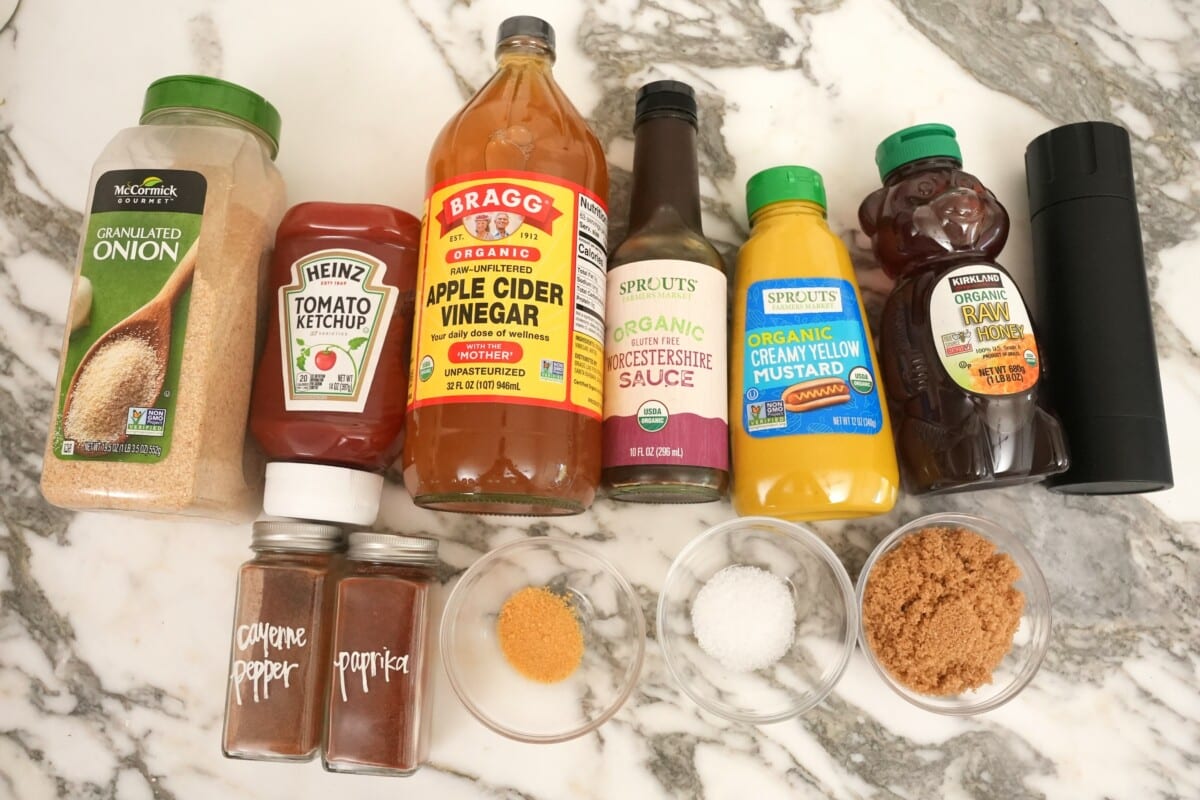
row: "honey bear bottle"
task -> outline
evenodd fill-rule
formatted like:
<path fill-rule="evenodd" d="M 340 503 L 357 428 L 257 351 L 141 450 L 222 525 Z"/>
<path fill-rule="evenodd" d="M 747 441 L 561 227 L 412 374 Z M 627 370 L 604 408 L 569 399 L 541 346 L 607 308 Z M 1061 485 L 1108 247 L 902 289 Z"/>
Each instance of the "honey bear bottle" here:
<path fill-rule="evenodd" d="M 1007 213 L 992 193 L 962 167 L 961 153 L 952 127 L 926 123 L 902 130 L 886 138 L 875 151 L 883 186 L 864 199 L 858 215 L 884 271 L 897 282 L 885 305 L 880 333 L 880 360 L 905 488 L 912 493 L 947 492 L 1030 482 L 1066 470 L 1068 458 L 1060 423 L 1048 406 L 1045 367 L 1026 305 L 1012 277 L 993 260 L 1005 246 L 1009 225 Z"/>

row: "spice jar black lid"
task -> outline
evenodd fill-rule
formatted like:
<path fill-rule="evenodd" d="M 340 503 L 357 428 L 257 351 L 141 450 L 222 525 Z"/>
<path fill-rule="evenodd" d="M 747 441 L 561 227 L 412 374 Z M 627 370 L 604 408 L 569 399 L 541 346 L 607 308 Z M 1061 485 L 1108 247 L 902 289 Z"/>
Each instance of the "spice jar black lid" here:
<path fill-rule="evenodd" d="M 347 558 L 354 560 L 420 564 L 436 564 L 439 541 L 435 538 L 423 536 L 381 533 L 366 531 L 360 531 L 349 534 L 349 548 Z"/>
<path fill-rule="evenodd" d="M 251 546 L 251 550 L 280 550 L 314 552 L 334 552 L 342 549 L 345 543 L 341 529 L 334 525 L 288 520 L 263 520 L 254 523 Z"/>

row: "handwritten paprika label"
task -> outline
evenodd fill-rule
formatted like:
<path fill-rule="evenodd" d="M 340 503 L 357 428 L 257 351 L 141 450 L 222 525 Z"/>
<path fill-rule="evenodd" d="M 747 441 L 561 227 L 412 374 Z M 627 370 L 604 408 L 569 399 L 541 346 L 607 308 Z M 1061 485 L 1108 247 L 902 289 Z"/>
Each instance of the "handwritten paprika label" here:
<path fill-rule="evenodd" d="M 293 263 L 291 283 L 280 288 L 278 294 L 285 409 L 293 411 L 363 412 L 399 294 L 396 288 L 384 283 L 387 265 L 371 255 L 355 250 L 332 249 L 311 253 Z"/>
<path fill-rule="evenodd" d="M 581 186 L 537 173 L 494 171 L 463 176 L 434 188 L 426 202 L 414 324 L 413 376 L 409 384 L 409 408 L 452 402 L 498 401 L 566 410 L 601 418 L 607 216 L 603 201 Z"/>
<path fill-rule="evenodd" d="M 930 294 L 929 307 L 931 330 L 935 349 L 946 372 L 961 388 L 982 395 L 1009 395 L 1028 391 L 1036 385 L 1040 375 L 1040 357 L 1027 309 L 1018 288 L 1006 273 L 992 265 L 974 264 L 955 268 L 941 278 Z"/>

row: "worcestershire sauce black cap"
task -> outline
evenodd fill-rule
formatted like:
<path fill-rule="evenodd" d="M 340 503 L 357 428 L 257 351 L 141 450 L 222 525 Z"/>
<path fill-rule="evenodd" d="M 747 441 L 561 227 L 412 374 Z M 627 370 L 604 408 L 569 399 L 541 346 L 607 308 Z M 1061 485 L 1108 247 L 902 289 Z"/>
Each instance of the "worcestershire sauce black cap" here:
<path fill-rule="evenodd" d="M 670 116 L 680 118 L 690 122 L 694 127 L 697 123 L 697 105 L 692 87 L 685 83 L 673 80 L 660 80 L 643 85 L 637 92 L 636 99 L 634 127 L 651 117 Z"/>
<path fill-rule="evenodd" d="M 1128 131 L 1119 126 L 1100 121 L 1061 126 L 1034 139 L 1025 152 L 1035 272 L 1041 305 L 1039 341 L 1043 347 L 1054 405 L 1064 424 L 1072 461 L 1067 471 L 1046 480 L 1055 491 L 1083 494 L 1141 493 L 1172 487 L 1173 479 L 1137 207 Z"/>
<path fill-rule="evenodd" d="M 497 43 L 516 36 L 528 36 L 545 40 L 552 49 L 555 45 L 555 32 L 549 22 L 534 16 L 516 16 L 505 19 L 499 26 L 497 37 Z"/>

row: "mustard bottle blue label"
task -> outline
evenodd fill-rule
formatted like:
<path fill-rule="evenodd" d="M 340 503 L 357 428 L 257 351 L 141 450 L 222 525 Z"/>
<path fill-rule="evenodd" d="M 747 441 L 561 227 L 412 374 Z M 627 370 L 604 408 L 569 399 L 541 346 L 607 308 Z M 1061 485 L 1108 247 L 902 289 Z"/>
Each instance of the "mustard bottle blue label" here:
<path fill-rule="evenodd" d="M 744 340 L 734 345 L 745 348 L 741 411 L 745 432 L 757 438 L 803 434 L 876 434 L 882 428 L 882 409 L 866 331 L 853 285 L 844 280 L 825 278 L 791 278 L 758 281 L 749 286 Z"/>

